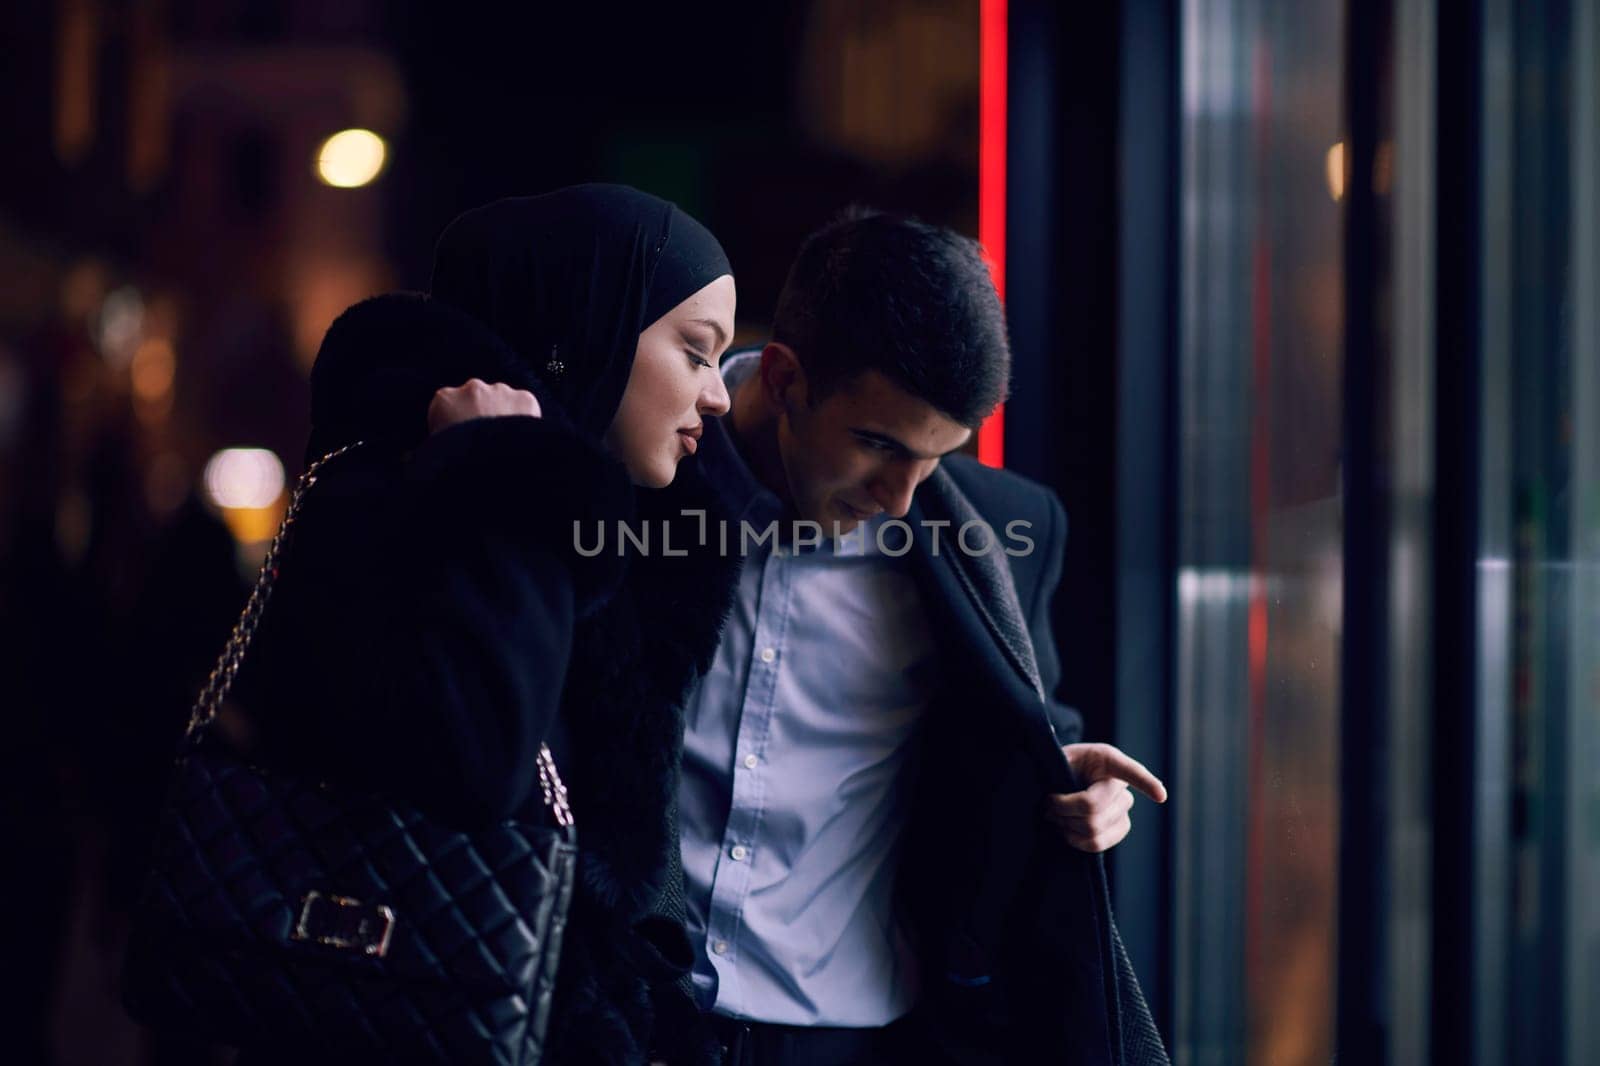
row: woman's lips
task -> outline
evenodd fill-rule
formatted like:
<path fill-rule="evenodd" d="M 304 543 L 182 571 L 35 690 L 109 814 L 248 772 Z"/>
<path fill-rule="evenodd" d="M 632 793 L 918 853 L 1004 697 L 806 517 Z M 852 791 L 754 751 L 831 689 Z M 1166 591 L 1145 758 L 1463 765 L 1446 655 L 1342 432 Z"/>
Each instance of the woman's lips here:
<path fill-rule="evenodd" d="M 688 431 L 684 430 L 679 430 L 678 435 L 688 455 L 694 455 L 698 447 L 698 439 Z"/>

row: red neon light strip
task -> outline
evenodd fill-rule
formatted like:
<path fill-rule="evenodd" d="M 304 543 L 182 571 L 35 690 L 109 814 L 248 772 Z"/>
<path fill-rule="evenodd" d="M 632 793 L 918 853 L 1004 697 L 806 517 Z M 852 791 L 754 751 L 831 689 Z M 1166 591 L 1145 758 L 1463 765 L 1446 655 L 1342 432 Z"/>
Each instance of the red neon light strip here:
<path fill-rule="evenodd" d="M 995 286 L 1003 302 L 1005 295 L 1006 168 L 1007 156 L 1007 59 L 1008 37 L 1007 0 L 980 0 L 980 91 L 979 240 L 986 252 Z M 1000 405 L 982 425 L 978 434 L 978 458 L 986 465 L 1001 467 L 1004 462 L 1004 406 Z"/>

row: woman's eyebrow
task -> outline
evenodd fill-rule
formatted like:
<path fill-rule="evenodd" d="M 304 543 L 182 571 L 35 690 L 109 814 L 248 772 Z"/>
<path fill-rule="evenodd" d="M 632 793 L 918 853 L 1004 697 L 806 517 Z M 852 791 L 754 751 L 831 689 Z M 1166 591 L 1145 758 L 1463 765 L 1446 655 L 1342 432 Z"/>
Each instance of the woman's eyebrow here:
<path fill-rule="evenodd" d="M 711 329 L 715 334 L 718 347 L 728 343 L 729 337 L 724 327 L 717 321 L 707 318 L 691 319 L 692 324 L 702 325 Z"/>

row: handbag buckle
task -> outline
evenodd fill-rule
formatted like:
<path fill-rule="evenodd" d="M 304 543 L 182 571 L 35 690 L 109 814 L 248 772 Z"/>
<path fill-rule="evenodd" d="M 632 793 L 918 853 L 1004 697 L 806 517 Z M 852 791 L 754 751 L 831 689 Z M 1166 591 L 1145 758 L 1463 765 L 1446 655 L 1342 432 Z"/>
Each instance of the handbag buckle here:
<path fill-rule="evenodd" d="M 293 940 L 310 942 L 342 950 L 353 950 L 370 957 L 383 958 L 388 949 L 395 920 L 393 909 L 385 905 L 369 905 L 348 897 L 325 894 L 314 890 L 306 893 L 298 920 L 291 934 Z"/>

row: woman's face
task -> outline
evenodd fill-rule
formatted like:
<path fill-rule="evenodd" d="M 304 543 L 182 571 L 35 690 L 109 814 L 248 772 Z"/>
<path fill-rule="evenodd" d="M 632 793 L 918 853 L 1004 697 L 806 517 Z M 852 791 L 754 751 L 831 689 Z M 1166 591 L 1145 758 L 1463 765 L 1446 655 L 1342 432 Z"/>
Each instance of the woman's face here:
<path fill-rule="evenodd" d="M 719 416 L 729 409 L 729 398 L 717 364 L 733 337 L 736 288 L 732 275 L 723 275 L 700 289 L 648 327 L 640 336 L 635 359 L 616 415 L 606 435 L 606 445 L 622 460 L 635 484 L 659 488 L 672 482 L 679 461 L 697 450 L 703 416 Z"/>

